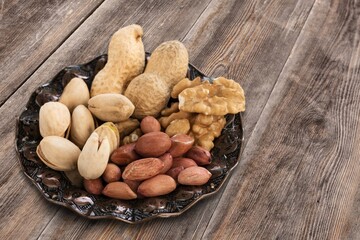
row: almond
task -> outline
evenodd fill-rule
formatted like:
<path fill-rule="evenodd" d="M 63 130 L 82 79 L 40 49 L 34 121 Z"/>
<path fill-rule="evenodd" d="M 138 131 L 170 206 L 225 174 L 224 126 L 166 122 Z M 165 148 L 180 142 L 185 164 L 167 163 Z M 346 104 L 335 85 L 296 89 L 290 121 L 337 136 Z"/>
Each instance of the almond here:
<path fill-rule="evenodd" d="M 125 179 L 137 181 L 141 181 L 152 177 L 160 173 L 161 171 L 164 167 L 164 162 L 157 158 L 145 158 L 143 159 L 135 160 L 135 161 L 126 166 L 122 176 L 124 180 Z"/>
<path fill-rule="evenodd" d="M 187 157 L 192 159 L 199 165 L 206 165 L 210 164 L 211 156 L 210 152 L 207 150 L 199 146 L 195 146 L 191 148 L 186 154 Z"/>
<path fill-rule="evenodd" d="M 173 163 L 173 158 L 170 153 L 165 153 L 165 154 L 159 157 L 159 159 L 163 161 L 164 165 L 164 167 L 161 172 L 161 173 L 165 173 L 172 167 Z"/>
<path fill-rule="evenodd" d="M 113 198 L 127 200 L 135 199 L 137 198 L 137 194 L 131 190 L 131 189 L 126 183 L 122 182 L 112 182 L 107 184 L 102 192 L 104 195 Z"/>
<path fill-rule="evenodd" d="M 122 146 L 116 149 L 115 150 L 110 157 L 111 161 L 119 165 L 125 165 L 130 163 L 135 160 L 140 158 L 140 157 L 135 151 L 135 143 L 131 143 Z"/>
<path fill-rule="evenodd" d="M 109 183 L 112 182 L 119 181 L 121 177 L 121 170 L 116 164 L 112 163 L 108 163 L 104 172 L 102 176 L 105 181 L 105 182 Z"/>
<path fill-rule="evenodd" d="M 175 180 L 177 181 L 177 180 L 179 173 L 185 169 L 183 166 L 177 166 L 179 167 L 174 167 L 167 171 L 166 174 L 170 176 Z"/>
<path fill-rule="evenodd" d="M 197 166 L 196 162 L 193 160 L 189 158 L 185 158 L 182 157 L 178 158 L 174 158 L 172 167 L 175 168 L 173 167 L 184 166 L 182 167 L 187 168 L 193 166 Z"/>
<path fill-rule="evenodd" d="M 136 181 L 125 179 L 124 178 L 124 182 L 131 188 L 133 192 L 137 192 L 138 186 L 139 186 L 141 182 L 140 181 Z"/>
<path fill-rule="evenodd" d="M 212 174 L 205 168 L 203 167 L 194 166 L 185 169 L 179 173 L 178 177 L 178 181 L 180 184 L 187 185 L 202 185 L 208 182 Z"/>
<path fill-rule="evenodd" d="M 154 132 L 159 132 L 161 131 L 161 127 L 160 124 L 157 119 L 152 116 L 145 116 L 147 117 L 143 118 L 140 124 L 141 131 L 145 134 L 147 133 Z"/>
<path fill-rule="evenodd" d="M 170 138 L 166 133 L 162 132 L 151 132 L 141 136 L 136 143 L 135 147 L 135 151 L 140 155 L 144 157 L 158 157 L 162 155 L 169 150 L 171 146 L 171 142 Z"/>
<path fill-rule="evenodd" d="M 190 150 L 194 143 L 194 138 L 188 135 L 184 134 L 177 134 L 172 137 L 171 138 L 171 147 L 168 152 L 174 157 L 179 157 L 183 155 Z"/>
<path fill-rule="evenodd" d="M 146 197 L 152 197 L 164 195 L 169 193 L 176 189 L 176 184 L 175 180 L 171 177 L 167 175 L 161 174 L 158 175 L 146 180 L 139 185 L 138 189 L 138 193 Z"/>
<path fill-rule="evenodd" d="M 98 179 L 87 180 L 89 179 L 84 179 L 83 182 L 84 187 L 87 192 L 91 194 L 97 195 L 101 194 L 104 188 L 101 178 L 96 178 Z"/>

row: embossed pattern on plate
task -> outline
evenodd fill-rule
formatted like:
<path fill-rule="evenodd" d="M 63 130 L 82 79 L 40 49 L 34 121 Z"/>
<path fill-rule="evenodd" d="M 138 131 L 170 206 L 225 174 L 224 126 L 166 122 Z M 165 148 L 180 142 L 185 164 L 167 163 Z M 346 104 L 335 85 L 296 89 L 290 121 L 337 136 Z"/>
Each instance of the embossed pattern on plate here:
<path fill-rule="evenodd" d="M 237 165 L 243 139 L 243 129 L 240 114 L 232 115 L 227 115 L 227 123 L 220 137 L 215 140 L 215 146 L 211 152 L 212 158 L 212 163 L 205 167 L 213 174 L 208 183 L 202 186 L 187 186 L 179 185 L 176 190 L 169 194 L 163 196 L 125 201 L 89 194 L 84 189 L 72 186 L 63 173 L 49 168 L 43 164 L 36 154 L 36 148 L 42 138 L 39 132 L 38 119 L 40 106 L 49 101 L 57 101 L 68 81 L 75 77 L 83 78 L 89 87 L 96 73 L 103 68 L 107 60 L 107 55 L 102 55 L 85 64 L 69 66 L 60 71 L 50 82 L 39 87 L 31 96 L 24 110 L 17 121 L 16 148 L 22 168 L 25 174 L 35 185 L 46 199 L 56 204 L 64 206 L 87 218 L 96 219 L 104 218 L 115 219 L 130 223 L 138 223 L 158 217 L 169 217 L 179 215 L 188 209 L 201 199 L 218 191 L 229 176 L 231 170 Z M 187 78 L 192 79 L 199 76 L 203 79 L 210 79 L 189 63 Z M 151 55 L 147 53 L 147 58 Z"/>

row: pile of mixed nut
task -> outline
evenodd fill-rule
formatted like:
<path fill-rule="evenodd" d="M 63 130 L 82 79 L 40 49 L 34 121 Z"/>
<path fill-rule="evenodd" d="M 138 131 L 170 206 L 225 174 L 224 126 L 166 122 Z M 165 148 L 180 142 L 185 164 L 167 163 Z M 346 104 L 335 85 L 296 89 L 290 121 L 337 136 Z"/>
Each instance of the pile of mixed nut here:
<path fill-rule="evenodd" d="M 48 102 L 41 106 L 39 114 L 39 126 L 42 139 L 37 148 L 37 155 L 50 168 L 64 172 L 73 185 L 85 188 L 90 194 L 102 194 L 112 198 L 128 200 L 143 197 L 153 197 L 167 194 L 175 190 L 178 184 L 187 185 L 203 185 L 209 181 L 211 174 L 204 166 L 210 164 L 211 160 L 210 150 L 214 147 L 214 139 L 219 136 L 226 123 L 225 115 L 238 113 L 245 110 L 245 101 L 244 92 L 240 85 L 234 81 L 221 77 L 215 79 L 211 82 L 197 78 L 193 80 L 186 78 L 188 67 L 188 52 L 184 45 L 178 41 L 164 42 L 154 50 L 146 65 L 144 47 L 142 41 L 143 29 L 138 25 L 131 25 L 120 29 L 113 35 L 109 43 L 107 64 L 95 75 L 90 91 L 82 78 L 73 78 L 65 87 L 58 102 Z"/>

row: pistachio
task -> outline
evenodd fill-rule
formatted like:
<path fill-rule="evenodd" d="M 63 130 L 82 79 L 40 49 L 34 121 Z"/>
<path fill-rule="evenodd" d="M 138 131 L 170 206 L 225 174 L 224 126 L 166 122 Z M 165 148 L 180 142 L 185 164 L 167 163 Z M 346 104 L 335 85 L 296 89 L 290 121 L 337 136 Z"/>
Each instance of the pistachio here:
<path fill-rule="evenodd" d="M 63 104 L 59 102 L 47 102 L 40 108 L 39 115 L 39 125 L 40 133 L 42 137 L 51 136 L 58 136 L 63 137 L 68 134 L 68 129 L 70 128 L 70 124 L 71 120 L 70 113 L 67 107 Z"/>
<path fill-rule="evenodd" d="M 67 139 L 57 136 L 45 136 L 40 142 L 36 150 L 37 154 L 42 161 L 49 167 L 55 170 L 64 171 L 70 171 L 76 169 L 77 160 L 80 154 L 80 149 L 73 143 Z"/>
<path fill-rule="evenodd" d="M 98 178 L 102 175 L 106 168 L 108 161 L 110 153 L 110 145 L 106 136 L 101 140 L 97 132 L 93 132 L 88 139 L 85 144 L 79 156 L 78 161 L 78 169 L 81 176 L 89 180 Z"/>
<path fill-rule="evenodd" d="M 95 129 L 95 131 L 99 136 L 100 141 L 106 137 L 108 139 L 110 146 L 110 153 L 111 153 L 119 146 L 120 142 L 120 136 L 117 128 L 114 123 L 110 122 L 107 122 Z"/>
<path fill-rule="evenodd" d="M 70 111 L 71 113 L 75 108 L 75 107 L 79 105 L 83 105 L 87 106 L 88 101 L 90 97 L 89 90 L 86 84 L 83 79 L 79 78 L 74 78 L 70 80 L 70 81 L 65 87 L 59 101 L 60 102 L 66 105 Z"/>
<path fill-rule="evenodd" d="M 100 94 L 93 97 L 89 99 L 88 103 L 88 107 L 91 112 L 98 118 L 103 121 L 118 122 L 126 120 L 133 114 L 135 107 L 131 101 L 128 98 L 121 94 L 116 94 L 108 93 L 106 94 Z"/>
<path fill-rule="evenodd" d="M 94 119 L 90 111 L 83 105 L 78 105 L 73 111 L 71 119 L 71 125 L 70 138 L 72 142 L 76 144 L 79 148 L 82 148 L 88 138 L 95 129 L 95 124 Z"/>

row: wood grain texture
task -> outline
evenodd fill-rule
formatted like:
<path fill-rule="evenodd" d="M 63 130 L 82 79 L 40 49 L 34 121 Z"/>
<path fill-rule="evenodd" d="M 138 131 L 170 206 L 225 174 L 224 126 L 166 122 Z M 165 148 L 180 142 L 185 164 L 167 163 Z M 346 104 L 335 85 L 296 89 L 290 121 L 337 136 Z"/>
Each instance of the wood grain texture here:
<path fill-rule="evenodd" d="M 268 101 L 243 154 L 243 162 L 240 166 L 239 177 L 231 179 L 205 232 L 202 238 L 249 239 L 347 239 L 350 225 L 359 223 L 359 218 L 351 213 L 358 208 L 356 197 L 360 180 L 359 151 L 359 115 L 360 111 L 359 54 L 359 22 L 356 1 L 316 1 L 307 21 Z M 237 200 L 231 205 L 227 205 L 229 197 Z"/>
<path fill-rule="evenodd" d="M 136 1 L 105 0 L 69 37 L 64 36 L 60 46 L 49 52 L 48 57 L 18 90 L 13 89 L 9 98 L 0 108 L 0 161 L 2 165 L 0 177 L 0 235 L 7 239 L 233 239 L 359 239 L 360 168 L 359 163 L 360 128 L 359 38 L 359 3 L 354 0 L 331 0 L 287 1 L 283 0 L 227 1 L 214 0 L 192 1 L 183 0 L 167 2 L 158 0 Z M 151 51 L 163 41 L 174 39 L 182 40 L 189 50 L 191 61 L 208 75 L 216 76 L 223 75 L 234 79 L 244 87 L 247 99 L 247 109 L 244 115 L 245 131 L 245 142 L 240 164 L 233 173 L 228 183 L 216 194 L 200 202 L 179 217 L 166 219 L 156 219 L 140 225 L 129 225 L 121 222 L 108 220 L 88 220 L 66 209 L 47 202 L 22 173 L 14 150 L 15 117 L 21 113 L 31 93 L 41 84 L 48 81 L 64 66 L 85 62 L 106 51 L 109 38 L 118 28 L 132 23 L 138 23 L 144 27 L 144 43 L 147 51 Z"/>
<path fill-rule="evenodd" d="M 38 202 L 41 197 L 37 190 L 32 187 L 28 188 L 27 196 L 30 200 L 28 205 L 22 205 L 21 199 L 25 197 L 14 191 L 5 191 L 11 188 L 14 183 L 24 182 L 30 187 L 30 183 L 21 173 L 14 147 L 15 117 L 19 115 L 24 108 L 26 102 L 30 95 L 39 85 L 48 81 L 61 69 L 68 65 L 86 62 L 95 57 L 106 52 L 109 39 L 114 32 L 122 26 L 134 23 L 139 23 L 144 27 L 145 35 L 150 31 L 157 36 L 167 36 L 163 39 L 181 39 L 188 32 L 189 28 L 203 10 L 210 1 L 193 1 L 175 2 L 171 4 L 160 1 L 119 1 L 111 0 L 102 4 L 46 61 L 5 103 L 0 109 L 1 113 L 10 113 L 1 115 L 1 128 L 0 132 L 2 144 L 0 150 L 7 154 L 1 155 L 1 160 L 4 164 L 0 178 L 1 183 L 0 188 L 1 196 L 0 213 L 5 222 L 13 222 L 13 225 L 4 227 L 4 236 L 22 237 L 35 228 L 33 236 L 45 237 L 59 232 L 65 237 L 81 236 L 88 234 L 85 230 L 88 225 L 93 225 L 97 221 L 92 221 L 82 218 L 78 220 L 76 225 L 69 226 L 68 221 L 64 221 L 62 215 L 55 215 L 58 210 L 61 214 L 64 210 L 68 214 L 68 210 L 52 205 L 46 205 L 44 198 L 42 206 L 48 209 L 34 216 L 35 220 L 29 223 L 29 227 L 19 230 L 16 226 L 22 225 L 30 219 L 22 216 L 28 208 L 38 209 Z M 150 38 L 143 37 L 146 50 L 154 48 L 163 41 L 155 37 L 153 42 Z M 172 21 L 166 20 L 173 16 L 183 16 L 191 12 L 191 16 L 187 16 L 187 22 L 179 23 L 174 17 Z M 96 239 L 96 232 L 91 232 L 89 238 Z M 8 205 L 15 196 L 19 201 Z M 70 218 L 77 219 L 77 215 L 71 213 Z M 114 17 L 121 11 L 121 17 Z M 162 26 L 155 29 L 154 26 Z M 101 230 L 98 234 L 104 234 Z M 148 11 L 153 12 L 150 16 Z M 62 230 L 67 227 L 67 231 Z"/>
<path fill-rule="evenodd" d="M 102 0 L 93 0 L 89 1 L 81 0 L 72 1 L 68 0 L 32 1 L 20 0 L 8 1 L 2 0 L 0 8 L 0 106 L 46 59 L 52 52 L 56 50 L 66 37 L 72 33 L 83 21 L 89 15 L 104 1 Z"/>

